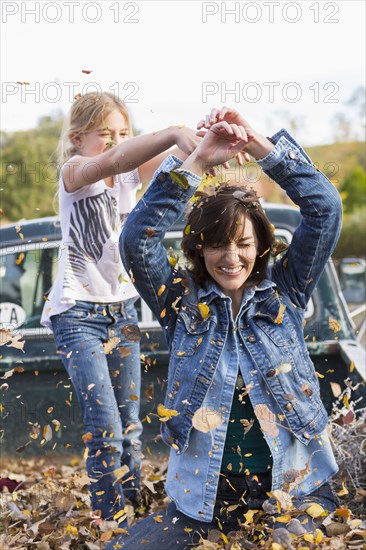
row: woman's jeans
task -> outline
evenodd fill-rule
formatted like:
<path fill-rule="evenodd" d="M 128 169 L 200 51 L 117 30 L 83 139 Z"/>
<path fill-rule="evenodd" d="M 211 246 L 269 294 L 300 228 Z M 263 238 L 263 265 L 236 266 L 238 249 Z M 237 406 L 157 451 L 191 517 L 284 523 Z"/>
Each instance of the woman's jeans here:
<path fill-rule="evenodd" d="M 189 549 L 199 544 L 200 538 L 206 538 L 209 532 L 214 529 L 222 531 L 226 535 L 231 531 L 240 531 L 240 522 L 245 523 L 244 514 L 249 510 L 260 510 L 271 489 L 271 473 L 257 474 L 258 481 L 251 476 L 220 476 L 217 498 L 212 522 L 208 523 L 193 519 L 178 511 L 174 502 L 170 503 L 167 509 L 153 514 L 128 529 L 129 535 L 119 535 L 105 546 L 105 550 L 112 550 L 117 547 L 126 550 L 134 550 L 140 548 L 146 550 L 155 550 L 159 548 L 166 550 L 182 550 Z M 330 485 L 326 483 L 311 494 L 300 499 L 293 499 L 294 507 L 299 508 L 307 502 L 316 502 L 329 512 L 334 511 L 337 505 L 337 497 L 331 492 Z M 310 532 L 318 526 L 311 517 L 304 513 L 299 518 L 305 530 Z M 267 524 L 269 528 L 286 528 L 286 524 L 275 521 L 277 513 L 273 516 L 268 516 Z M 229 478 L 230 484 L 225 480 Z"/>
<path fill-rule="evenodd" d="M 142 427 L 139 417 L 141 374 L 139 340 L 136 334 L 137 316 L 132 299 L 120 303 L 110 304 L 95 304 L 87 302 L 77 301 L 75 306 L 64 312 L 51 318 L 55 340 L 64 365 L 75 389 L 82 411 L 85 428 L 83 439 L 87 447 L 86 468 L 91 481 L 89 487 L 93 510 L 99 510 L 103 519 L 111 518 L 125 506 L 124 495 L 132 500 L 136 498 L 140 483 L 141 446 L 140 438 Z M 127 466 L 129 471 L 125 471 L 120 466 Z"/>

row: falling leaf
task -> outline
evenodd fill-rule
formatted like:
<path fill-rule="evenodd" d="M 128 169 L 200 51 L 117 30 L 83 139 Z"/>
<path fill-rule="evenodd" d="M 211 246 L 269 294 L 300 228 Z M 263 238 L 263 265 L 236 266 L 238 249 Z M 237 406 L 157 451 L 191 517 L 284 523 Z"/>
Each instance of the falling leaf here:
<path fill-rule="evenodd" d="M 91 73 L 93 71 L 89 70 L 82 70 L 83 75 L 84 74 L 88 74 L 87 75 Z"/>
<path fill-rule="evenodd" d="M 254 411 L 257 418 L 260 424 L 262 431 L 273 437 L 277 437 L 279 433 L 278 428 L 276 424 L 276 417 L 274 413 L 264 404 L 260 404 L 255 407 Z"/>
<path fill-rule="evenodd" d="M 164 318 L 166 315 L 166 308 L 165 308 L 161 311 L 160 316 L 162 318 Z"/>
<path fill-rule="evenodd" d="M 184 232 L 185 235 L 189 235 L 191 231 L 191 227 L 189 224 L 185 227 Z"/>
<path fill-rule="evenodd" d="M 105 343 L 103 343 L 104 353 L 106 355 L 110 353 L 113 349 L 115 349 L 120 341 L 120 338 L 118 337 L 112 337 Z"/>
<path fill-rule="evenodd" d="M 14 335 L 10 330 L 6 329 L 0 329 L 0 345 L 5 345 L 5 343 L 7 347 L 14 347 L 15 349 L 19 349 L 23 351 L 25 341 L 21 341 L 22 335 L 19 333 Z M 15 369 L 13 371 L 17 372 Z"/>
<path fill-rule="evenodd" d="M 155 230 L 151 228 L 147 228 L 146 231 L 147 236 L 149 237 L 155 234 Z"/>
<path fill-rule="evenodd" d="M 166 285 L 161 285 L 161 286 L 158 291 L 157 294 L 159 296 L 161 296 L 166 289 Z"/>
<path fill-rule="evenodd" d="M 192 424 L 195 429 L 206 434 L 219 426 L 223 423 L 223 418 L 221 414 L 216 410 L 212 409 L 208 407 L 200 407 L 194 414 L 192 420 Z"/>
<path fill-rule="evenodd" d="M 128 397 L 133 401 L 137 401 L 139 399 L 137 395 L 132 394 Z"/>
<path fill-rule="evenodd" d="M 96 384 L 92 383 L 88 385 L 87 388 L 89 391 L 94 387 L 96 386 L 94 385 Z"/>
<path fill-rule="evenodd" d="M 210 312 L 210 308 L 205 303 L 199 302 L 198 304 L 198 308 L 203 319 L 204 321 L 207 318 Z"/>
<path fill-rule="evenodd" d="M 159 417 L 159 420 L 163 422 L 167 422 L 170 418 L 177 416 L 181 413 L 173 409 L 167 409 L 163 404 L 159 404 L 157 408 L 157 412 Z"/>
<path fill-rule="evenodd" d="M 282 363 L 279 368 L 278 367 L 279 372 L 284 373 L 284 374 L 289 372 L 293 369 L 292 368 L 291 364 L 287 363 Z"/>
<path fill-rule="evenodd" d="M 284 316 L 284 313 L 286 309 L 286 307 L 285 305 L 281 303 L 279 309 L 277 316 L 274 321 L 275 324 L 282 324 Z"/>
<path fill-rule="evenodd" d="M 162 520 L 163 516 L 161 515 L 155 515 L 157 516 L 153 516 L 153 520 L 157 522 L 157 523 L 161 523 L 163 522 L 163 518 Z"/>
<path fill-rule="evenodd" d="M 82 439 L 85 445 L 89 440 L 90 442 L 93 438 L 93 434 L 90 432 L 88 432 L 82 435 Z"/>
<path fill-rule="evenodd" d="M 44 426 L 43 431 L 43 438 L 44 438 L 46 442 L 51 441 L 52 439 L 53 433 L 52 435 L 52 430 L 51 426 L 47 424 L 47 425 Z"/>
<path fill-rule="evenodd" d="M 135 342 L 137 342 L 141 340 L 141 332 L 137 324 L 129 324 L 124 326 L 121 332 L 122 332 L 123 337 L 130 341 Z"/>
<path fill-rule="evenodd" d="M 339 332 L 341 330 L 341 326 L 338 320 L 334 319 L 336 318 L 329 317 L 328 325 L 331 330 L 335 333 Z"/>
<path fill-rule="evenodd" d="M 340 396 L 342 392 L 341 388 L 339 384 L 334 382 L 330 382 L 330 384 L 332 391 L 333 394 L 336 398 Z"/>

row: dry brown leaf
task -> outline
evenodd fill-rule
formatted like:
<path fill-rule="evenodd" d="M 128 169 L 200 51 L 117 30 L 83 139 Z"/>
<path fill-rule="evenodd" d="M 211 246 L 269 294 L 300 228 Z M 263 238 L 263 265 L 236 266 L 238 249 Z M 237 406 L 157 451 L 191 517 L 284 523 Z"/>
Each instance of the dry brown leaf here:
<path fill-rule="evenodd" d="M 260 404 L 255 407 L 254 411 L 257 418 L 263 431 L 264 432 L 273 437 L 277 437 L 279 433 L 279 430 L 276 424 L 276 417 L 274 413 L 264 404 Z"/>
<path fill-rule="evenodd" d="M 207 433 L 211 431 L 219 426 L 223 423 L 223 418 L 220 412 L 216 410 L 212 409 L 208 407 L 202 407 L 194 413 L 192 420 L 192 424 L 195 429 L 202 432 Z"/>
<path fill-rule="evenodd" d="M 22 335 L 18 333 L 14 335 L 10 330 L 6 329 L 0 329 L 0 345 L 5 345 L 8 347 L 13 347 L 20 350 L 25 351 L 23 350 L 25 342 L 26 341 L 21 341 Z"/>

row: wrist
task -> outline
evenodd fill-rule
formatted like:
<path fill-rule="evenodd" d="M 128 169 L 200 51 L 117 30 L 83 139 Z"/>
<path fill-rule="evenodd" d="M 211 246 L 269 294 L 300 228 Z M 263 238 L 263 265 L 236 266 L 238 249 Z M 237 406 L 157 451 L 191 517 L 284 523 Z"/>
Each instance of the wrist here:
<path fill-rule="evenodd" d="M 255 134 L 253 140 L 251 140 L 249 144 L 245 147 L 245 151 L 257 160 L 262 159 L 270 153 L 275 146 L 269 139 L 264 136 L 260 134 Z"/>
<path fill-rule="evenodd" d="M 183 163 L 180 168 L 188 171 L 192 172 L 200 177 L 202 177 L 208 167 L 206 163 L 194 150 L 186 159 Z"/>

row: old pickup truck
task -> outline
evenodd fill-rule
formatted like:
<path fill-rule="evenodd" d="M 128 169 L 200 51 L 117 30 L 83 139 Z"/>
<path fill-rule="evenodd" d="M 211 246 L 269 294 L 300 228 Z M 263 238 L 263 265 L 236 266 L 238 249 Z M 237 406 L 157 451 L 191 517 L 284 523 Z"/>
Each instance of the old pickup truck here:
<path fill-rule="evenodd" d="M 2 395 L 0 445 L 0 453 L 11 454 L 17 451 L 26 454 L 38 454 L 53 449 L 57 452 L 80 452 L 83 445 L 81 437 L 83 430 L 81 416 L 74 392 L 57 352 L 51 332 L 39 325 L 45 298 L 55 278 L 60 252 L 61 233 L 59 221 L 52 217 L 32 220 L 2 227 L 0 231 L 1 241 L 0 275 L 1 289 L 0 317 L 1 325 L 1 360 L 0 383 Z M 304 330 L 309 352 L 319 377 L 323 399 L 329 413 L 336 397 L 346 388 L 345 379 L 349 386 L 356 387 L 351 396 L 356 403 L 356 409 L 365 406 L 365 351 L 355 335 L 355 328 L 342 292 L 335 267 L 330 260 L 308 305 Z M 138 299 L 139 325 L 141 333 L 142 405 L 141 417 L 145 420 L 143 442 L 149 452 L 166 452 L 159 439 L 159 421 L 155 414 L 157 405 L 163 401 L 167 373 L 168 351 L 158 322 L 144 303 Z M 299 211 L 294 207 L 268 203 L 264 207 L 274 226 L 277 238 L 287 243 L 291 242 L 292 235 L 300 220 Z M 169 253 L 179 254 L 183 223 L 166 234 L 165 243 Z"/>

